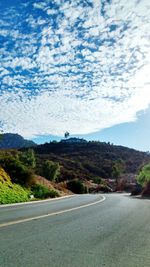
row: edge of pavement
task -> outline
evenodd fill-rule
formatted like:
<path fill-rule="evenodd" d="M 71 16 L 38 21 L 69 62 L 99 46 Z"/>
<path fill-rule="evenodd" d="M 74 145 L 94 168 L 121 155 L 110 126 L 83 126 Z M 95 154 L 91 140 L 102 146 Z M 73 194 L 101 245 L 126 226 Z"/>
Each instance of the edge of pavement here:
<path fill-rule="evenodd" d="M 65 195 L 67 196 L 55 197 L 57 198 L 52 198 L 41 200 L 36 200 L 24 202 L 15 203 L 7 204 L 0 204 L 0 208 L 7 207 L 15 206 L 31 204 L 42 203 L 56 200 L 60 200 L 66 198 L 68 198 L 76 196 L 77 195 Z"/>

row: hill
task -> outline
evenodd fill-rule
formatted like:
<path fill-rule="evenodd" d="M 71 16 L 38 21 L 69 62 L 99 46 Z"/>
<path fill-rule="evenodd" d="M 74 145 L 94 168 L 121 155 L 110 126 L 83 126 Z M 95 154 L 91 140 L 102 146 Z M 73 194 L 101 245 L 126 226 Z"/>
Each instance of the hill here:
<path fill-rule="evenodd" d="M 55 143 L 53 142 L 40 145 L 34 148 L 37 156 L 37 167 L 39 172 L 42 165 L 45 160 L 51 160 L 59 163 L 61 167 L 60 181 L 68 180 L 78 178 L 76 179 L 89 180 L 98 177 L 114 179 L 121 174 L 125 176 L 130 178 L 135 176 L 142 165 L 150 161 L 150 157 L 149 153 L 139 151 L 125 147 L 121 146 L 117 146 L 109 143 L 91 141 L 93 142 L 79 142 L 79 140 L 76 142 L 70 142 L 68 138 L 68 142 L 62 142 Z"/>
<path fill-rule="evenodd" d="M 7 133 L 3 134 L 1 134 L 0 137 L 0 149 L 6 149 L 15 148 L 32 147 L 36 146 L 36 144 L 32 141 L 24 139 L 23 137 L 17 134 Z"/>
<path fill-rule="evenodd" d="M 135 178 L 141 167 L 150 161 L 150 154 L 125 147 L 103 142 L 88 142 L 82 139 L 67 139 L 67 141 L 53 142 L 47 143 L 42 145 L 38 145 L 32 148 L 10 149 L 0 151 L 0 204 L 7 203 L 27 201 L 34 196 L 35 199 L 39 199 L 67 194 L 71 191 L 75 193 L 97 192 L 99 191 L 108 192 L 125 190 L 130 191 L 136 187 L 136 183 Z"/>

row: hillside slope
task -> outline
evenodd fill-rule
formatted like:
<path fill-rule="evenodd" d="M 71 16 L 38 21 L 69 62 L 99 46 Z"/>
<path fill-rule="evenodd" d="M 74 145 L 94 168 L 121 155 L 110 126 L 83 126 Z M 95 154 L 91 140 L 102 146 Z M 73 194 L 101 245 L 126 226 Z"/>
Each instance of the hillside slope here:
<path fill-rule="evenodd" d="M 8 173 L 1 167 L 0 168 L 0 204 L 5 204 L 21 202 L 28 201 L 29 197 L 29 190 L 22 187 L 18 184 L 15 184 L 11 182 L 11 179 Z"/>
<path fill-rule="evenodd" d="M 92 179 L 95 177 L 110 178 L 114 178 L 114 168 L 120 161 L 123 166 L 123 174 L 132 176 L 136 174 L 141 166 L 146 163 L 150 161 L 150 156 L 148 153 L 142 152 L 132 149 L 126 147 L 113 145 L 109 143 L 101 142 L 72 143 L 66 142 L 60 142 L 56 143 L 47 143 L 43 145 L 39 145 L 34 148 L 37 156 L 37 166 L 39 171 L 44 160 L 50 160 L 58 162 L 61 166 L 61 172 L 60 181 L 77 178 L 82 179 Z"/>
<path fill-rule="evenodd" d="M 7 184 L 11 183 L 11 181 L 10 177 L 0 165 L 0 183 L 9 183 Z"/>

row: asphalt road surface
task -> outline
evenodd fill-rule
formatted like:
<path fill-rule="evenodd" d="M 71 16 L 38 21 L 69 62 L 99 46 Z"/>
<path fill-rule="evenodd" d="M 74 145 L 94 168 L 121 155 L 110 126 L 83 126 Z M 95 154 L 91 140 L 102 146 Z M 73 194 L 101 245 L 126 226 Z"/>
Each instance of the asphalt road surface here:
<path fill-rule="evenodd" d="M 131 198 L 130 196 L 122 194 L 107 194 L 104 196 L 97 194 L 91 195 L 78 195 L 67 198 L 39 203 L 25 204 L 4 207 L 0 206 L 0 266 L 3 267 L 101 267 L 150 267 L 150 199 L 145 199 Z"/>

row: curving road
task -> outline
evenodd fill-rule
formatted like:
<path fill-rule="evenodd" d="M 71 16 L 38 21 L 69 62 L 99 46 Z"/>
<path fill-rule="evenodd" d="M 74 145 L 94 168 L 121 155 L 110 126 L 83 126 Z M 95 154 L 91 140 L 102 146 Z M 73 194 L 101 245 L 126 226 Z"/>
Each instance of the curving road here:
<path fill-rule="evenodd" d="M 37 203 L 25 204 L 0 207 L 0 267 L 7 267 L 81 267 L 150 267 L 150 200 L 133 198 L 123 194 L 107 194 L 105 199 L 102 195 L 96 194 L 91 195 L 78 195 L 67 198 Z"/>

